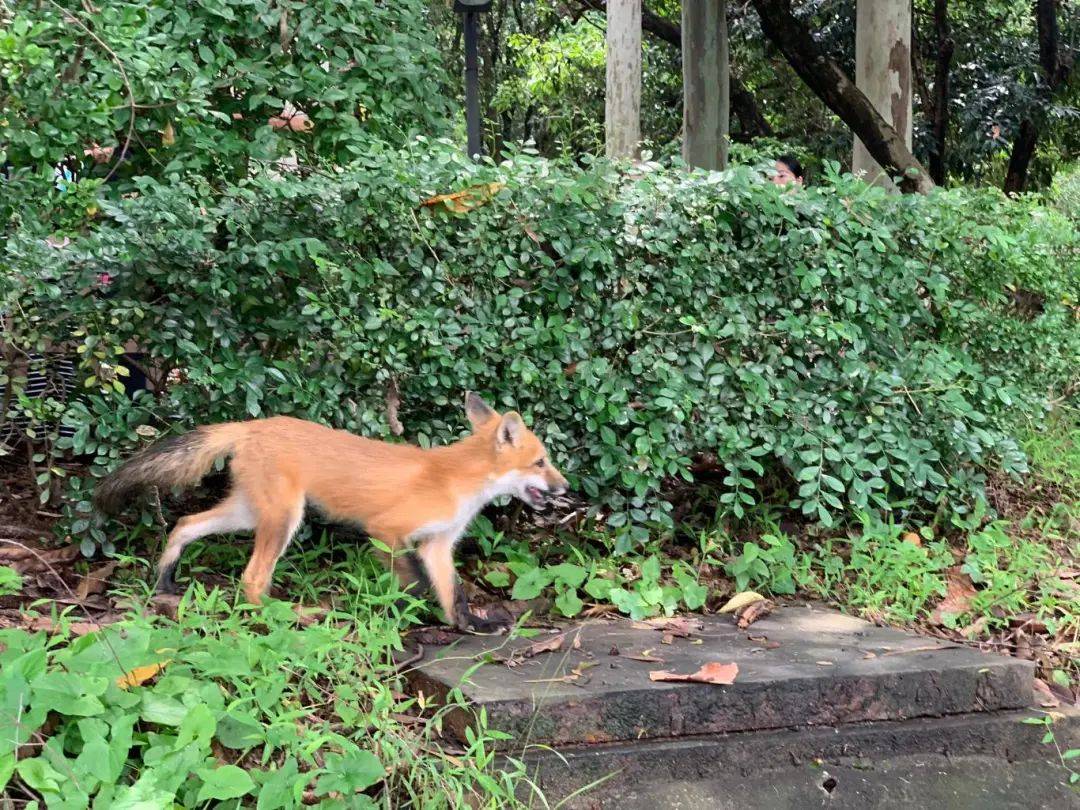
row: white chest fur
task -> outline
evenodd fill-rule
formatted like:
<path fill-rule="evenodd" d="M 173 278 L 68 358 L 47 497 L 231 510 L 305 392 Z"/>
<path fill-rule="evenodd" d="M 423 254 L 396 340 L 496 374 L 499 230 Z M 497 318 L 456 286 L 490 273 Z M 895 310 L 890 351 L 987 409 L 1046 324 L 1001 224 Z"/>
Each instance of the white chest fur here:
<path fill-rule="evenodd" d="M 484 506 L 499 497 L 517 492 L 521 483 L 521 474 L 517 471 L 512 471 L 497 478 L 490 479 L 477 491 L 459 499 L 455 513 L 449 518 L 429 523 L 419 527 L 410 537 L 413 542 L 437 536 L 448 539 L 451 544 L 456 543 L 472 520 Z"/>

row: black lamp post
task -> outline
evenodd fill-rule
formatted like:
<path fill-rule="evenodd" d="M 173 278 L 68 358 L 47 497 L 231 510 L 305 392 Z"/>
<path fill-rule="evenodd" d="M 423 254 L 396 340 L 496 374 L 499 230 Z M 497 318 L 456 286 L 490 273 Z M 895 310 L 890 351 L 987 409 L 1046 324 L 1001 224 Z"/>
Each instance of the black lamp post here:
<path fill-rule="evenodd" d="M 467 140 L 467 155 L 472 158 L 482 153 L 478 71 L 478 13 L 489 11 L 493 0 L 454 0 L 454 10 L 462 15 L 463 33 L 465 57 L 465 85 Z"/>

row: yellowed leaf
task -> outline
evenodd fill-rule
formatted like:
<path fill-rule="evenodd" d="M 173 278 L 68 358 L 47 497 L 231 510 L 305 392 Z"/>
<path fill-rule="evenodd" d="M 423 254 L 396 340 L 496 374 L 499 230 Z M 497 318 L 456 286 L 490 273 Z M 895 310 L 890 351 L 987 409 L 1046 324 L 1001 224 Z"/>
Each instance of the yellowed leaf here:
<path fill-rule="evenodd" d="M 730 613 L 735 612 L 755 602 L 762 601 L 765 597 L 753 591 L 747 591 L 735 595 L 720 609 L 719 613 Z"/>
<path fill-rule="evenodd" d="M 162 671 L 171 662 L 171 658 L 163 661 L 134 668 L 116 680 L 117 684 L 121 689 L 127 689 L 134 686 L 139 686 L 152 678 Z"/>
<path fill-rule="evenodd" d="M 501 183 L 489 183 L 470 187 L 461 191 L 433 196 L 422 201 L 423 206 L 432 206 L 443 203 L 451 210 L 456 213 L 464 213 L 486 202 L 505 186 Z"/>

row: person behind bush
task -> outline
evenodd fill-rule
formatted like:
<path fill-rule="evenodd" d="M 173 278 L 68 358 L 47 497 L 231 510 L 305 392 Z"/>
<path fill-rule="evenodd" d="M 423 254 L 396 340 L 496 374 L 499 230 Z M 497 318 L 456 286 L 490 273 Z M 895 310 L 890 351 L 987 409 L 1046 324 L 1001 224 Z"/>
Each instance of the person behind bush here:
<path fill-rule="evenodd" d="M 772 182 L 779 186 L 795 184 L 800 186 L 804 184 L 804 170 L 797 158 L 789 154 L 784 154 L 777 158 L 772 176 Z"/>

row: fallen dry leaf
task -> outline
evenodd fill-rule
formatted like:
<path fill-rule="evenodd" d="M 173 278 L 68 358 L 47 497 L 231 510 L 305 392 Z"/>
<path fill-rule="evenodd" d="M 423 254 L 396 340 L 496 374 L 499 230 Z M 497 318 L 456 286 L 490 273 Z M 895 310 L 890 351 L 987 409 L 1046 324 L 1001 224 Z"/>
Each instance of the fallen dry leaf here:
<path fill-rule="evenodd" d="M 834 662 L 825 660 L 820 660 L 816 662 L 818 665 L 825 666 L 834 666 Z"/>
<path fill-rule="evenodd" d="M 664 663 L 664 659 L 652 655 L 653 650 L 651 648 L 644 650 L 638 654 L 623 656 L 629 659 L 634 660 L 652 663 Z"/>
<path fill-rule="evenodd" d="M 705 664 L 695 673 L 689 674 L 674 673 L 666 671 L 651 671 L 649 675 L 651 681 L 697 682 L 724 685 L 729 685 L 733 683 L 738 673 L 738 665 L 734 663 L 709 662 Z"/>
<path fill-rule="evenodd" d="M 866 651 L 862 657 L 864 659 L 872 659 L 877 657 L 877 654 L 871 651 Z"/>
<path fill-rule="evenodd" d="M 922 541 L 920 536 L 913 532 L 907 532 L 902 537 L 903 541 L 918 547 L 922 547 Z"/>
<path fill-rule="evenodd" d="M 48 571 L 50 566 L 57 567 L 73 561 L 81 556 L 79 545 L 70 545 L 52 549 L 40 549 L 27 545 L 23 547 L 13 545 L 3 544 L 0 548 L 0 563 L 8 565 L 21 574 Z"/>
<path fill-rule="evenodd" d="M 636 629 L 649 629 L 661 631 L 676 637 L 688 637 L 692 632 L 703 629 L 704 625 L 701 621 L 687 617 L 661 617 L 632 623 L 632 627 Z"/>
<path fill-rule="evenodd" d="M 566 634 L 562 633 L 544 640 L 535 642 L 525 649 L 523 653 L 524 657 L 529 658 L 539 654 L 558 651 L 562 646 L 565 640 Z"/>
<path fill-rule="evenodd" d="M 732 597 L 728 601 L 719 611 L 719 613 L 733 613 L 742 609 L 755 602 L 761 601 L 766 598 L 755 592 L 749 591 L 739 593 Z"/>
<path fill-rule="evenodd" d="M 1054 694 L 1047 683 L 1038 677 L 1032 679 L 1036 698 L 1042 708 L 1055 708 L 1060 705 L 1060 701 Z"/>
<path fill-rule="evenodd" d="M 163 661 L 134 668 L 125 674 L 116 679 L 117 686 L 123 689 L 141 685 L 155 676 L 165 668 L 171 662 L 171 658 Z"/>
<path fill-rule="evenodd" d="M 60 632 L 63 625 L 59 623 L 54 623 L 50 617 L 42 616 L 34 616 L 23 614 L 23 623 L 26 628 L 32 631 L 43 631 L 47 633 Z M 103 628 L 103 624 L 96 622 L 84 621 L 68 622 L 65 627 L 72 635 L 81 637 L 90 633 L 99 631 Z"/>
<path fill-rule="evenodd" d="M 746 629 L 757 620 L 770 614 L 775 606 L 771 600 L 763 599 L 764 600 L 755 601 L 736 612 L 737 622 L 737 626 L 741 629 Z"/>
<path fill-rule="evenodd" d="M 171 121 L 168 121 L 161 133 L 162 146 L 171 146 L 175 144 L 175 132 L 174 127 Z"/>
<path fill-rule="evenodd" d="M 674 639 L 674 635 L 670 633 L 665 633 L 661 639 L 661 643 L 668 645 L 672 644 Z"/>
<path fill-rule="evenodd" d="M 970 601 L 977 593 L 969 576 L 961 572 L 957 566 L 947 570 L 947 594 L 931 614 L 930 620 L 933 624 L 944 625 L 944 614 L 962 614 L 970 609 Z"/>
<path fill-rule="evenodd" d="M 618 606 L 611 604 L 594 604 L 584 610 L 580 615 L 583 618 L 590 618 L 603 617 L 618 612 Z"/>
<path fill-rule="evenodd" d="M 76 597 L 81 601 L 85 601 L 90 595 L 102 593 L 105 589 L 109 578 L 119 563 L 113 560 L 87 573 L 80 581 L 76 589 Z"/>

